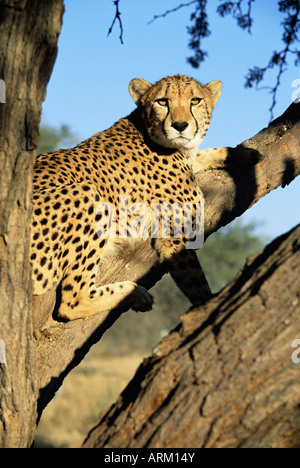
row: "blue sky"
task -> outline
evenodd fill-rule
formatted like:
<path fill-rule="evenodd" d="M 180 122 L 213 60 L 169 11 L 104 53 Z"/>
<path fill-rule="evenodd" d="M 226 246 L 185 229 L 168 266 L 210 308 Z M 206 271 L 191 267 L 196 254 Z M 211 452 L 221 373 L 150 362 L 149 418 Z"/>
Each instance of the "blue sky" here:
<path fill-rule="evenodd" d="M 154 15 L 160 14 L 184 2 L 180 0 L 120 0 L 120 9 L 124 29 L 122 46 L 119 39 L 119 26 L 117 21 L 112 34 L 107 38 L 107 33 L 113 19 L 115 11 L 112 0 L 65 0 L 66 9 L 59 44 L 58 57 L 48 86 L 46 99 L 43 105 L 43 122 L 55 127 L 67 123 L 80 141 L 112 125 L 116 120 L 129 114 L 136 107 L 128 92 L 129 81 L 136 76 L 154 82 L 165 76 L 177 73 L 189 75 L 203 83 L 217 79 L 223 81 L 223 92 L 215 110 L 210 129 L 201 147 L 233 146 L 253 135 L 267 125 L 270 118 L 269 111 L 271 96 L 267 90 L 244 89 L 244 78 L 249 68 L 255 66 L 265 66 L 274 50 L 282 49 L 280 24 L 283 18 L 277 10 L 277 2 L 271 0 L 255 1 L 253 8 L 254 22 L 251 35 L 237 27 L 232 17 L 221 18 L 215 11 L 220 2 L 216 0 L 210 1 L 208 10 L 211 34 L 203 43 L 203 48 L 208 51 L 208 57 L 199 69 L 193 69 L 185 59 L 193 53 L 188 47 L 189 36 L 186 29 L 193 7 L 188 7 L 148 24 Z M 287 231 L 299 222 L 300 188 L 300 177 L 284 189 L 279 188 L 261 200 L 241 217 L 245 222 L 254 221 L 260 223 L 256 232 L 272 238 Z M 274 112 L 276 118 L 292 103 L 293 81 L 300 78 L 300 70 L 291 63 L 288 71 L 283 75 Z M 275 73 L 271 70 L 267 75 L 266 85 L 274 85 Z"/>

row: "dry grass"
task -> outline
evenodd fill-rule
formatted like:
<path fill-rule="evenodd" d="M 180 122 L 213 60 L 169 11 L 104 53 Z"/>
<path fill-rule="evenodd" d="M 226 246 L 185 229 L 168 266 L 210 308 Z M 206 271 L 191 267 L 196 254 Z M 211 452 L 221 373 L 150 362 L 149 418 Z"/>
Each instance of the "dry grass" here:
<path fill-rule="evenodd" d="M 35 446 L 39 447 L 68 448 L 75 448 L 80 446 L 88 432 L 102 411 L 115 401 L 121 392 L 134 374 L 143 357 L 142 355 L 132 355 L 104 357 L 92 352 L 91 356 L 87 356 L 80 366 L 74 369 L 65 380 L 63 385 L 54 398 L 45 410 L 41 419 L 37 433 Z"/>

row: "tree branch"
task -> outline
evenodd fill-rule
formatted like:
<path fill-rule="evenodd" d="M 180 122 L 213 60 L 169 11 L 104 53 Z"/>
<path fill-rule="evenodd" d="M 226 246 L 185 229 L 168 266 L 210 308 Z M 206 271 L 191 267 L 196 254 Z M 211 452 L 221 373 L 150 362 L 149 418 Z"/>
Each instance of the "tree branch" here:
<path fill-rule="evenodd" d="M 115 404 L 103 413 L 83 444 L 83 448 L 238 448 L 299 448 L 299 364 L 293 360 L 293 341 L 299 336 L 294 334 L 300 327 L 300 284 L 299 279 L 300 257 L 300 226 L 272 242 L 261 254 L 253 257 L 237 277 L 209 303 L 182 316 L 182 323 L 164 339 L 151 356 L 141 364 L 134 377 Z"/>
<path fill-rule="evenodd" d="M 249 208 L 258 200 L 277 187 L 291 182 L 300 172 L 300 127 L 299 120 L 300 106 L 293 103 L 282 116 L 252 138 L 243 143 L 256 149 L 262 154 L 262 162 L 254 167 L 232 168 L 228 171 L 222 170 L 205 171 L 197 174 L 197 179 L 205 195 L 206 202 L 205 211 L 205 233 L 206 237 L 230 222 Z M 98 341 L 106 330 L 126 309 L 99 314 L 86 320 L 79 320 L 63 323 L 52 318 L 52 312 L 56 299 L 56 291 L 51 291 L 45 295 L 35 298 L 33 308 L 34 328 L 37 350 L 37 370 L 40 391 L 39 408 L 40 413 L 53 396 L 70 370 L 82 360 L 92 344 Z M 151 287 L 166 273 L 166 266 L 160 264 L 151 246 L 151 242 L 141 241 L 133 248 L 128 248 L 121 252 L 116 261 L 104 265 L 98 276 L 98 285 L 129 279 L 138 282 L 146 287 Z"/>

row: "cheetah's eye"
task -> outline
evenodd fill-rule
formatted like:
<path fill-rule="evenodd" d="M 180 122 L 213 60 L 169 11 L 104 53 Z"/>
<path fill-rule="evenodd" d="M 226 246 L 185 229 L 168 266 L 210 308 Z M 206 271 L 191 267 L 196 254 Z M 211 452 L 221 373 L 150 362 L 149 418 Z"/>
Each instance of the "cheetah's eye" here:
<path fill-rule="evenodd" d="M 168 100 L 166 99 L 157 99 L 156 102 L 161 106 L 166 107 L 168 104 Z"/>
<path fill-rule="evenodd" d="M 199 104 L 202 100 L 202 98 L 192 98 L 191 101 L 191 105 L 194 106 Z"/>

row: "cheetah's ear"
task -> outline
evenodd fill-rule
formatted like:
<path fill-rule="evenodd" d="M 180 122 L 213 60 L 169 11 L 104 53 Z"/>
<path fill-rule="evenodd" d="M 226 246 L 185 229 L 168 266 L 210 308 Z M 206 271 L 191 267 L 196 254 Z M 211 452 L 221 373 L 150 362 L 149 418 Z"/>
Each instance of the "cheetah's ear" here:
<path fill-rule="evenodd" d="M 138 78 L 135 78 L 130 81 L 129 86 L 129 92 L 132 97 L 138 106 L 140 103 L 140 101 L 142 97 L 145 93 L 152 85 L 152 84 L 142 79 Z"/>
<path fill-rule="evenodd" d="M 214 108 L 221 94 L 222 90 L 222 82 L 220 81 L 213 81 L 209 83 L 206 86 L 208 89 L 210 93 L 212 99 L 213 105 Z"/>

